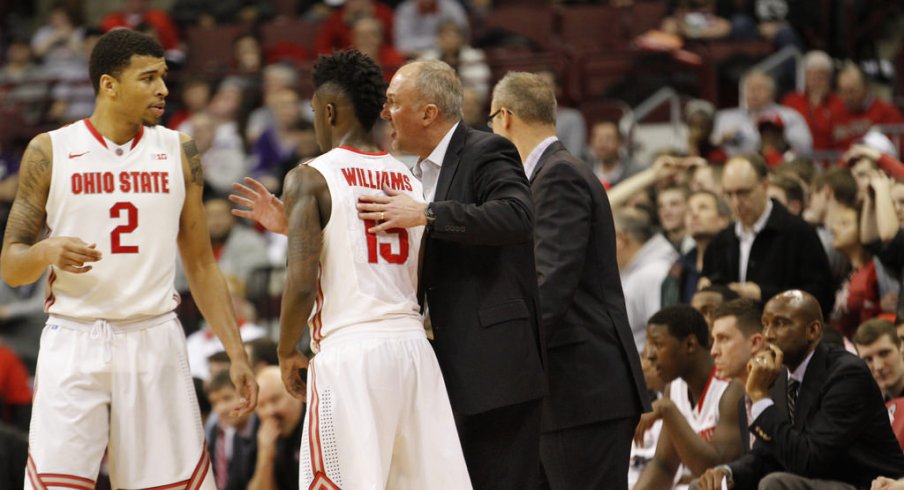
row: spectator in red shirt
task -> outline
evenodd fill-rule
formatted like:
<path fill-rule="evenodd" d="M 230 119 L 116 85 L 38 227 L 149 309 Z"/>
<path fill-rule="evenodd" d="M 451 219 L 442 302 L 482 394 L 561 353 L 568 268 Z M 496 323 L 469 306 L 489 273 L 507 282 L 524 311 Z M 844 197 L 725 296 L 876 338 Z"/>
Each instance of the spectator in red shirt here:
<path fill-rule="evenodd" d="M 830 217 L 830 227 L 833 237 L 833 247 L 843 253 L 848 259 L 851 265 L 851 272 L 836 292 L 835 304 L 830 319 L 830 324 L 848 338 L 852 338 L 858 326 L 865 321 L 875 317 L 880 313 L 880 298 L 876 266 L 870 253 L 865 249 L 860 240 L 859 223 L 859 210 L 855 207 L 850 207 L 840 202 Z"/>
<path fill-rule="evenodd" d="M 838 113 L 842 111 L 842 101 L 832 90 L 833 63 L 831 58 L 824 51 L 810 51 L 804 58 L 805 87 L 803 92 L 798 91 L 789 93 L 782 99 L 782 105 L 795 109 L 804 117 L 810 129 L 813 139 L 813 150 L 818 151 L 824 151 L 833 149 L 832 129 Z"/>
<path fill-rule="evenodd" d="M 352 28 L 355 21 L 364 17 L 374 17 L 382 24 L 385 35 L 385 43 L 390 46 L 394 44 L 392 39 L 394 14 L 392 9 L 376 0 L 346 0 L 345 4 L 340 8 L 332 13 L 323 23 L 315 41 L 315 49 L 317 53 L 327 55 L 335 51 L 347 49 L 353 45 Z"/>
<path fill-rule="evenodd" d="M 32 393 L 28 380 L 28 373 L 24 365 L 14 351 L 0 344 L 0 423 L 9 424 L 23 431 L 28 432 L 32 402 Z"/>
<path fill-rule="evenodd" d="M 162 10 L 148 9 L 148 0 L 122 0 L 122 10 L 110 13 L 104 17 L 101 23 L 101 27 L 104 32 L 117 28 L 126 28 L 133 29 L 144 22 L 153 27 L 161 44 L 166 51 L 178 50 L 180 43 L 178 32 L 168 13 Z"/>
<path fill-rule="evenodd" d="M 868 89 L 864 73 L 855 65 L 849 65 L 838 74 L 838 92 L 843 103 L 837 118 L 833 132 L 833 138 L 836 149 L 846 150 L 857 140 L 865 135 L 873 125 L 886 124 L 897 124 L 904 123 L 901 113 L 891 104 L 874 96 Z"/>

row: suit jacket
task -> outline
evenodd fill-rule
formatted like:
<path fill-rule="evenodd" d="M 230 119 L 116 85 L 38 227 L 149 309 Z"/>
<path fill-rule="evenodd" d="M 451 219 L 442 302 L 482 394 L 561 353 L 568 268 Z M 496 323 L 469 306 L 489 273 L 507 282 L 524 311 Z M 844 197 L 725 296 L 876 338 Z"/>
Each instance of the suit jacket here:
<path fill-rule="evenodd" d="M 508 140 L 490 133 L 475 131 L 461 123 L 454 132 L 439 173 L 432 209 L 437 217 L 425 232 L 419 297 L 426 295 L 434 336 L 434 344 L 453 408 L 458 414 L 471 415 L 540 398 L 546 391 L 541 355 L 542 350 L 538 319 L 538 297 L 532 238 L 533 216 L 530 190 L 516 149 Z"/>
<path fill-rule="evenodd" d="M 561 142 L 555 141 L 543 152 L 530 180 L 535 212 L 534 246 L 539 284 L 542 329 L 547 336 L 547 372 L 550 394 L 544 399 L 542 428 L 549 431 L 618 418 L 639 416 L 650 404 L 632 331 L 628 322 L 615 254 L 615 237 L 612 213 L 604 188 L 588 166 L 571 155 Z"/>
<path fill-rule="evenodd" d="M 815 230 L 801 219 L 791 214 L 779 202 L 772 200 L 772 211 L 764 227 L 756 237 L 751 248 L 747 270 L 746 279 L 756 283 L 761 289 L 761 299 L 764 303 L 777 293 L 790 289 L 801 289 L 811 293 L 820 303 L 824 313 L 832 310 L 835 289 L 827 257 Z M 706 250 L 701 275 L 709 278 L 713 284 L 724 284 L 739 281 L 740 243 L 733 223 L 716 235 Z"/>
<path fill-rule="evenodd" d="M 749 428 L 757 438 L 753 450 L 730 465 L 737 490 L 753 489 L 766 474 L 775 471 L 785 471 L 805 477 L 845 482 L 860 488 L 868 488 L 874 478 L 881 475 L 897 479 L 904 475 L 904 456 L 893 434 L 880 390 L 863 361 L 844 350 L 819 344 L 808 366 L 798 395 L 794 425 L 790 423 L 787 411 L 787 375 L 781 373 L 769 392 L 775 404 L 764 410 Z"/>
<path fill-rule="evenodd" d="M 252 415 L 247 423 L 252 424 L 249 437 L 244 438 L 237 432 L 233 433 L 232 453 L 229 463 L 229 475 L 226 490 L 244 490 L 254 475 L 257 453 L 257 441 L 256 437 L 259 421 L 256 415 Z M 218 424 L 213 424 L 207 431 L 208 450 L 211 460 L 211 471 L 215 471 L 215 462 L 216 448 L 219 436 Z"/>

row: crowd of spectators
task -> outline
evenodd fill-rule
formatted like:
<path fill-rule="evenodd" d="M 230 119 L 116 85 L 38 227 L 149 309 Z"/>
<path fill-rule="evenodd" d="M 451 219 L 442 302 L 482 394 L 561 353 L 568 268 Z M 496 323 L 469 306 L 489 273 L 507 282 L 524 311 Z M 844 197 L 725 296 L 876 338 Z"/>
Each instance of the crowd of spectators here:
<path fill-rule="evenodd" d="M 636 488 L 670 488 L 713 477 L 753 478 L 748 460 L 754 458 L 771 472 L 846 482 L 859 488 L 876 477 L 904 477 L 900 454 L 874 465 L 851 466 L 849 474 L 831 472 L 835 456 L 820 454 L 804 464 L 783 451 L 817 437 L 808 426 L 794 423 L 790 438 L 775 439 L 775 413 L 757 409 L 751 398 L 767 399 L 748 378 L 748 363 L 772 343 L 785 350 L 787 373 L 807 364 L 788 355 L 802 352 L 828 364 L 853 362 L 834 351 L 843 348 L 862 358 L 871 374 L 835 394 L 844 408 L 863 412 L 858 422 L 877 435 L 872 443 L 851 437 L 830 447 L 865 446 L 864 455 L 885 447 L 884 421 L 904 448 L 904 395 L 904 168 L 899 152 L 904 119 L 896 105 L 877 91 L 861 65 L 813 49 L 802 58 L 800 91 L 790 90 L 783 67 L 771 73 L 755 70 L 744 73 L 737 107 L 720 108 L 716 101 L 690 100 L 682 109 L 687 138 L 678 148 L 659 148 L 651 162 L 638 160 L 632 134 L 616 119 L 588 119 L 564 97 L 560 71 L 544 70 L 560 98 L 556 132 L 570 152 L 582 158 L 608 189 L 614 217 L 618 266 L 634 339 L 643 362 L 647 385 L 657 402 L 638 428 L 631 475 Z M 169 10 L 152 9 L 146 0 L 126 0 L 94 26 L 86 23 L 78 2 L 55 1 L 30 34 L 4 38 L 0 82 L 4 105 L 14 106 L 16 121 L 38 132 L 90 116 L 95 101 L 86 63 L 98 35 L 115 28 L 133 28 L 157 37 L 166 50 L 172 80 L 165 124 L 194 136 L 207 179 L 205 209 L 215 256 L 227 276 L 238 319 L 262 388 L 257 413 L 245 419 L 230 418 L 227 408 L 235 396 L 218 343 L 192 306 L 183 277 L 178 278 L 191 367 L 202 401 L 208 401 L 208 443 L 218 488 L 294 488 L 298 479 L 279 479 L 298 472 L 297 448 L 305 405 L 286 393 L 275 365 L 274 322 L 285 262 L 285 239 L 233 218 L 227 196 L 233 183 L 252 175 L 278 196 L 285 175 L 294 165 L 319 155 L 310 110 L 306 64 L 318 54 L 353 47 L 377 60 L 388 79 L 409 59 L 439 59 L 454 67 L 465 84 L 464 121 L 486 131 L 488 97 L 496 76 L 485 51 L 476 47 L 474 19 L 487 8 L 486 2 L 439 0 L 298 2 L 297 17 L 312 20 L 318 29 L 309 52 L 263 46 L 264 34 L 255 27 L 276 16 L 275 2 L 175 0 Z M 28 428 L 30 388 L 40 334 L 45 279 L 35 285 L 16 288 L 0 285 L 0 458 L 22 445 Z M 674 1 L 661 29 L 693 40 L 764 38 L 779 47 L 811 47 L 812 30 L 797 2 L 777 1 L 791 9 L 761 9 L 752 1 Z M 225 72 L 192 71 L 186 38 L 189 28 L 246 25 L 233 41 L 232 66 Z M 14 196 L 21 143 L 0 135 L 0 198 L 3 221 Z M 800 327 L 806 346 L 788 341 L 780 329 Z M 780 326 L 774 318 L 791 305 L 793 327 Z M 803 375 L 801 397 L 814 381 Z M 887 479 L 874 488 L 897 488 Z M 705 402 L 711 421 L 700 416 Z M 867 398 L 860 407 L 849 397 Z M 0 467 L 0 488 L 8 481 Z M 785 298 L 790 289 L 803 299 Z M 888 412 L 874 409 L 887 402 Z"/>

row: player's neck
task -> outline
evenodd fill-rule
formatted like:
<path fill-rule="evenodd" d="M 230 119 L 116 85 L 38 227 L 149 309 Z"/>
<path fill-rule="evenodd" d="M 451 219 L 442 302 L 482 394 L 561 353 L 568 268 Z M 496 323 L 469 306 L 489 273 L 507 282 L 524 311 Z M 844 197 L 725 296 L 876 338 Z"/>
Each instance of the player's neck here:
<path fill-rule="evenodd" d="M 708 383 L 713 369 L 713 363 L 712 359 L 707 357 L 699 360 L 688 372 L 685 380 L 694 399 L 699 402 Z"/>
<path fill-rule="evenodd" d="M 90 118 L 91 125 L 103 136 L 118 145 L 122 145 L 136 137 L 139 133 L 141 128 L 141 122 L 124 120 L 118 114 L 106 107 L 99 105 Z"/>
<path fill-rule="evenodd" d="M 383 150 L 374 143 L 373 134 L 358 127 L 347 130 L 335 135 L 333 139 L 336 143 L 334 147 L 343 146 L 366 152 L 379 152 Z"/>

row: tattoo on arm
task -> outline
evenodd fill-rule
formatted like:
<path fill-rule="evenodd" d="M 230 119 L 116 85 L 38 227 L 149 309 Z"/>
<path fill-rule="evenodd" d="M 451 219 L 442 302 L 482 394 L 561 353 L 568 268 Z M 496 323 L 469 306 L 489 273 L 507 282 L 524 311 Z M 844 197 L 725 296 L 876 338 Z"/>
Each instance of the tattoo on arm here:
<path fill-rule="evenodd" d="M 204 181 L 200 155 L 194 140 L 190 140 L 182 144 L 186 157 L 187 157 L 191 173 L 191 182 L 196 185 L 203 186 Z"/>
<path fill-rule="evenodd" d="M 23 157 L 17 194 L 8 219 L 4 243 L 22 243 L 28 245 L 32 245 L 38 241 L 45 224 L 46 213 L 45 206 L 49 190 L 52 168 L 52 162 L 50 157 L 37 141 L 33 140 L 27 149 Z"/>

